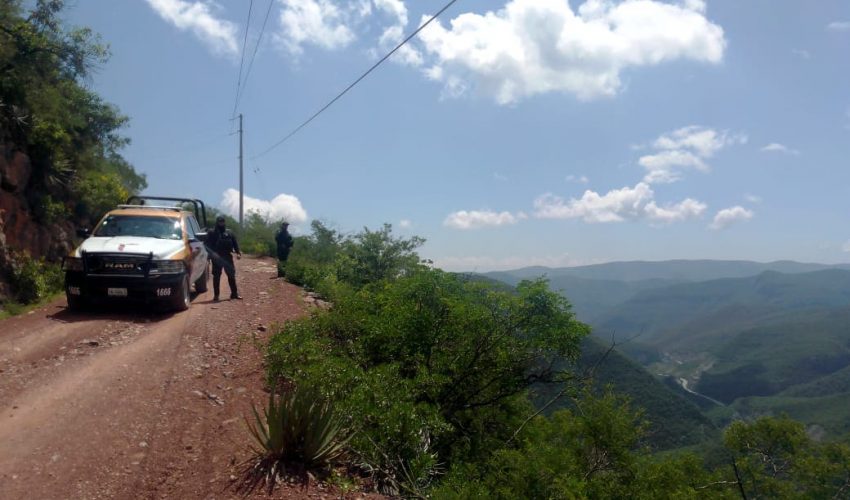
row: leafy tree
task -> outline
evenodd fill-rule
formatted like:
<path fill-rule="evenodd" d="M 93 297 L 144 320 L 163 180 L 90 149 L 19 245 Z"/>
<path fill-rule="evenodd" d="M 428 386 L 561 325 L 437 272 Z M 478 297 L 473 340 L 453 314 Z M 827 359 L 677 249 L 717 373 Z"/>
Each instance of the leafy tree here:
<path fill-rule="evenodd" d="M 342 258 L 337 267 L 337 275 L 339 279 L 357 287 L 413 272 L 419 265 L 419 257 L 414 251 L 426 241 L 417 236 L 407 239 L 393 237 L 391 224 L 384 224 L 381 229 L 373 231 L 367 228 L 353 237 L 342 242 L 341 252 Z"/>
<path fill-rule="evenodd" d="M 628 400 L 609 391 L 599 395 L 587 388 L 572 399 L 572 409 L 555 412 L 550 418 L 537 417 L 523 430 L 518 446 L 499 449 L 481 466 L 474 468 L 463 466 L 451 473 L 445 483 L 435 491 L 434 498 L 639 498 L 649 499 L 670 498 L 693 498 L 711 496 L 711 491 L 698 493 L 703 485 L 710 484 L 709 474 L 703 470 L 700 461 L 693 455 L 665 458 L 654 458 L 640 444 L 647 428 L 642 412 L 633 408 Z"/>
<path fill-rule="evenodd" d="M 850 495 L 850 447 L 842 443 L 830 443 L 822 444 L 814 442 L 808 437 L 802 424 L 786 417 L 774 418 L 764 417 L 750 423 L 738 421 L 731 424 L 724 434 L 724 443 L 731 455 L 731 467 L 734 481 L 742 495 L 748 498 L 846 498 Z"/>
<path fill-rule="evenodd" d="M 129 120 L 87 87 L 86 82 L 98 65 L 105 63 L 109 55 L 108 46 L 88 28 L 64 29 L 59 16 L 65 4 L 60 0 L 38 0 L 29 12 L 25 14 L 21 1 L 4 1 L 0 10 L 0 140 L 11 142 L 30 156 L 33 172 L 26 194 L 32 206 L 41 206 L 48 197 L 60 201 L 73 200 L 78 203 L 72 212 L 80 219 L 91 219 L 99 216 L 107 202 L 120 201 L 118 195 L 138 191 L 146 187 L 146 181 L 120 154 L 120 150 L 130 141 L 119 132 Z M 104 194 L 120 186 L 120 191 L 110 198 Z"/>
<path fill-rule="evenodd" d="M 378 281 L 351 292 L 333 295 L 334 306 L 330 311 L 288 324 L 271 342 L 269 353 L 270 375 L 318 386 L 348 412 L 359 431 L 351 441 L 356 450 L 392 484 L 423 488 L 442 466 L 483 458 L 507 440 L 531 410 L 525 392 L 531 384 L 555 380 L 558 375 L 552 364 L 556 357 L 577 357 L 579 341 L 589 330 L 575 319 L 566 300 L 539 281 L 521 283 L 517 295 L 494 290 L 481 283 L 472 283 L 441 271 L 419 267 L 400 277 Z M 352 253 L 363 256 L 362 262 L 376 262 L 364 247 Z M 366 237 L 348 245 L 371 244 Z M 414 259 L 402 258 L 400 262 L 413 263 Z"/>

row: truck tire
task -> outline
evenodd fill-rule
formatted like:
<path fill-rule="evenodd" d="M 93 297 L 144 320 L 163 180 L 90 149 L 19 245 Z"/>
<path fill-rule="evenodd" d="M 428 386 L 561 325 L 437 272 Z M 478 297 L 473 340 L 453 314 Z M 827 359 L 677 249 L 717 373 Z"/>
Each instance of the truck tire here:
<path fill-rule="evenodd" d="M 191 304 L 190 284 L 189 282 L 190 278 L 187 274 L 182 281 L 182 285 L 178 289 L 176 295 L 174 296 L 173 309 L 177 311 L 183 311 L 188 310 Z"/>
<path fill-rule="evenodd" d="M 66 293 L 67 303 L 69 311 L 74 312 L 78 312 L 83 310 L 87 307 L 87 302 L 81 297 L 73 295 Z"/>
<path fill-rule="evenodd" d="M 210 266 L 206 265 L 203 273 L 199 279 L 195 283 L 195 289 L 198 294 L 207 292 L 208 288 L 209 272 L 209 267 Z"/>

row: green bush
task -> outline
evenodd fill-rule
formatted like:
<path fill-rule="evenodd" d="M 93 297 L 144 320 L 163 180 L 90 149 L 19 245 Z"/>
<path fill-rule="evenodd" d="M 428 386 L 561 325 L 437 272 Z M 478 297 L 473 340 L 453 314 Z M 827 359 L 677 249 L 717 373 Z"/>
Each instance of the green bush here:
<path fill-rule="evenodd" d="M 272 221 L 264 219 L 258 212 L 249 212 L 246 216 L 244 222 L 244 226 L 236 231 L 243 252 L 259 256 L 276 256 L 275 232 L 281 222 L 277 221 Z"/>
<path fill-rule="evenodd" d="M 32 163 L 32 173 L 26 194 L 42 222 L 49 223 L 66 217 L 71 207 L 78 222 L 89 222 L 126 199 L 128 192 L 136 192 L 146 187 L 146 180 L 118 153 L 129 141 L 119 132 L 129 121 L 115 107 L 105 102 L 90 89 L 92 70 L 109 60 L 108 46 L 89 28 L 65 29 L 62 17 L 65 2 L 61 0 L 40 0 L 36 2 L 22 2 L 16 0 L 3 2 L 0 8 L 0 78 L 0 127 L 3 137 L 27 153 Z"/>
<path fill-rule="evenodd" d="M 50 195 L 46 195 L 39 204 L 34 207 L 37 216 L 43 223 L 51 224 L 65 220 L 70 214 L 68 209 L 64 202 L 56 199 Z"/>
<path fill-rule="evenodd" d="M 356 290 L 344 283 L 333 292 L 334 308 L 288 324 L 271 341 L 267 360 L 270 377 L 287 379 L 317 387 L 346 413 L 357 431 L 351 445 L 364 462 L 373 467 L 390 492 L 425 488 L 442 468 L 458 462 L 479 460 L 503 443 L 531 410 L 525 391 L 531 384 L 552 381 L 558 374 L 552 370 L 554 357 L 576 358 L 579 340 L 588 331 L 586 326 L 576 321 L 565 299 L 548 290 L 544 281 L 523 282 L 516 295 L 494 290 L 482 283 L 471 283 L 443 271 L 420 268 L 409 275 L 373 283 Z"/>
<path fill-rule="evenodd" d="M 11 284 L 17 300 L 24 304 L 30 304 L 44 299 L 55 293 L 60 292 L 63 288 L 64 277 L 60 265 L 46 262 L 42 259 L 33 259 L 27 254 L 19 254 L 14 257 L 11 268 Z"/>
<path fill-rule="evenodd" d="M 296 238 L 285 269 L 285 276 L 291 283 L 330 295 L 341 286 L 356 289 L 385 280 L 391 280 L 414 273 L 423 267 L 415 250 L 424 243 L 424 239 L 415 236 L 407 239 L 393 236 L 391 225 L 385 224 L 378 230 L 365 229 L 348 238 L 319 221 L 313 221 L 311 236 Z"/>
<path fill-rule="evenodd" d="M 86 172 L 79 176 L 74 186 L 74 190 L 77 201 L 77 214 L 82 215 L 88 214 L 95 220 L 99 219 L 102 215 L 111 210 L 117 205 L 125 202 L 130 193 L 124 186 L 118 175 L 114 173 L 94 172 Z"/>

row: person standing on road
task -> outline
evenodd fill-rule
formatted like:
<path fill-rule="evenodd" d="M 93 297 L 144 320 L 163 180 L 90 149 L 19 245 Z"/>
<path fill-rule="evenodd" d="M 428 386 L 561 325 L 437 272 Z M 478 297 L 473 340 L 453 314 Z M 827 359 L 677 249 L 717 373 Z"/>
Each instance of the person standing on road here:
<path fill-rule="evenodd" d="M 213 265 L 213 279 L 214 301 L 219 301 L 221 274 L 223 269 L 226 273 L 231 294 L 230 299 L 241 299 L 237 291 L 235 265 L 233 258 L 234 251 L 238 260 L 242 255 L 236 238 L 230 230 L 226 228 L 226 222 L 224 216 L 217 216 L 215 228 L 209 231 L 206 242 Z"/>
<path fill-rule="evenodd" d="M 278 267 L 278 277 L 283 277 L 285 273 L 285 266 L 291 249 L 294 243 L 292 238 L 288 231 L 289 222 L 283 221 L 275 237 L 277 248 L 277 256 L 279 260 Z"/>

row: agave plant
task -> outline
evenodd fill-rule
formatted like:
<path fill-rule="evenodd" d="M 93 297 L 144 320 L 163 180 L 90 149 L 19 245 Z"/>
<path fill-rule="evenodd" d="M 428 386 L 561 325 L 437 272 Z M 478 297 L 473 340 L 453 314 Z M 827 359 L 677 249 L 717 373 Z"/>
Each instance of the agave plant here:
<path fill-rule="evenodd" d="M 279 477 L 288 471 L 307 472 L 327 468 L 341 458 L 345 451 L 350 435 L 343 427 L 341 418 L 336 414 L 331 403 L 313 388 L 301 384 L 289 388 L 277 397 L 274 389 L 270 392 L 268 408 L 261 413 L 253 406 L 253 423 L 246 417 L 246 423 L 256 445 L 252 448 L 254 455 L 246 464 L 243 488 L 251 491 L 261 482 L 266 484 L 271 492 Z"/>

